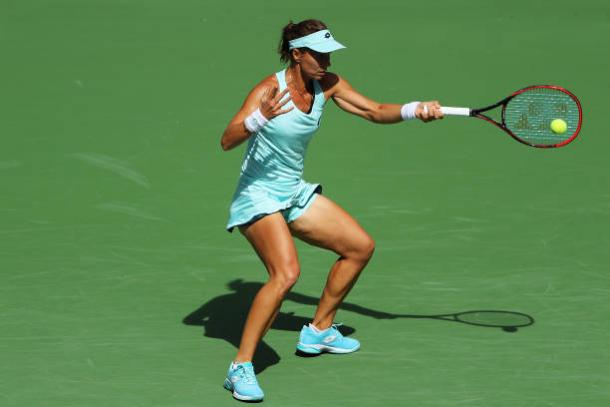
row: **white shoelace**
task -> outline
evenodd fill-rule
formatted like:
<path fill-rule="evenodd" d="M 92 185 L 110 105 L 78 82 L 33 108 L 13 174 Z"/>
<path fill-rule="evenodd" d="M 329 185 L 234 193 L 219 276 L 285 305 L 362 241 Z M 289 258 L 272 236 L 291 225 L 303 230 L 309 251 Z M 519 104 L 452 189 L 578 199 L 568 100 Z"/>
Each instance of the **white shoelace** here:
<path fill-rule="evenodd" d="M 257 382 L 253 369 L 250 368 L 246 369 L 243 365 L 239 365 L 237 368 L 237 373 L 242 380 L 247 384 L 253 385 L 258 383 Z"/>

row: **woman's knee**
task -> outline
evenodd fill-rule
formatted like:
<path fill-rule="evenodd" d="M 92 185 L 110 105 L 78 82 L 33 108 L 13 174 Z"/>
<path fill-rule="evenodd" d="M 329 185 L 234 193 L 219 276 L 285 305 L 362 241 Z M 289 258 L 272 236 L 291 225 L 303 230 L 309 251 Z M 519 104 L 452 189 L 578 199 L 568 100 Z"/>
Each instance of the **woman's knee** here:
<path fill-rule="evenodd" d="M 269 270 L 271 275 L 270 280 L 276 284 L 280 290 L 284 292 L 288 292 L 296 283 L 300 275 L 300 267 L 297 261 L 292 262 L 288 262 L 280 266 L 276 266 Z"/>
<path fill-rule="evenodd" d="M 369 261 L 373 254 L 375 250 L 375 241 L 367 234 L 358 238 L 354 245 L 349 251 L 345 257 L 351 258 L 355 260 L 360 261 L 365 263 Z"/>
<path fill-rule="evenodd" d="M 361 252 L 363 256 L 366 260 L 367 262 L 372 257 L 375 250 L 376 244 L 374 240 L 369 236 L 367 236 L 367 237 L 363 243 L 361 250 Z"/>

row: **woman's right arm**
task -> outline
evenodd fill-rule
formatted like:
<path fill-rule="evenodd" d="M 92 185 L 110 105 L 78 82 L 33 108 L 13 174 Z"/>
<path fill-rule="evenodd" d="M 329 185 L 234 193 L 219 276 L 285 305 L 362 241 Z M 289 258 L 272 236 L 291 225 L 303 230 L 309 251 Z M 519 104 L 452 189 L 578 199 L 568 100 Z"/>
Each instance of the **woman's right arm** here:
<path fill-rule="evenodd" d="M 289 97 L 282 101 L 281 100 L 289 90 L 286 89 L 278 95 L 278 85 L 271 79 L 265 79 L 260 83 L 249 93 L 240 109 L 227 126 L 221 138 L 221 146 L 223 150 L 227 151 L 237 146 L 250 137 L 251 133 L 246 127 L 244 121 L 258 109 L 263 116 L 268 120 L 293 109 L 291 108 L 284 110 L 280 109 L 291 99 Z"/>

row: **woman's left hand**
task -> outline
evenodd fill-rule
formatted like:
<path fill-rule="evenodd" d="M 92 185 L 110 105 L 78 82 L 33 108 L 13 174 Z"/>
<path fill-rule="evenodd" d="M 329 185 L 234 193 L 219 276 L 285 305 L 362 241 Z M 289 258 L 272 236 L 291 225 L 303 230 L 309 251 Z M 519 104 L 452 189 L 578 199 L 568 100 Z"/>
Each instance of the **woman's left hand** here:
<path fill-rule="evenodd" d="M 424 122 L 427 122 L 439 119 L 443 119 L 443 114 L 441 110 L 441 106 L 438 101 L 429 101 L 427 102 L 421 102 L 417 107 L 415 111 L 415 116 Z"/>

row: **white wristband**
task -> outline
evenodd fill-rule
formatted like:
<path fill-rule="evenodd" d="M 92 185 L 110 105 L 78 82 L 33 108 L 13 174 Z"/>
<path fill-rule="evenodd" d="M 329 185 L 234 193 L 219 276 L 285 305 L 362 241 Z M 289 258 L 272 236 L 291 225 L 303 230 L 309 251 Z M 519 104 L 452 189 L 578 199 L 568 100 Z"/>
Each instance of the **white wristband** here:
<path fill-rule="evenodd" d="M 259 108 L 244 120 L 244 124 L 247 130 L 251 133 L 256 133 L 262 129 L 269 121 L 265 116 L 263 116 Z"/>
<path fill-rule="evenodd" d="M 415 113 L 417 107 L 420 103 L 419 101 L 415 101 L 403 105 L 401 108 L 401 115 L 403 120 L 410 120 L 416 118 Z"/>

